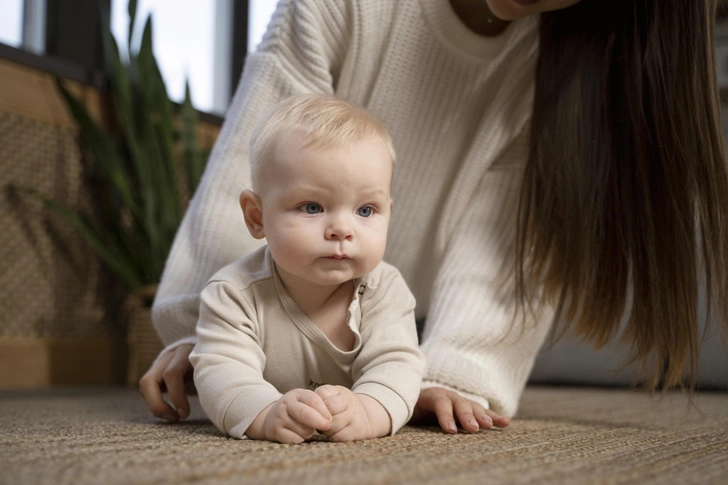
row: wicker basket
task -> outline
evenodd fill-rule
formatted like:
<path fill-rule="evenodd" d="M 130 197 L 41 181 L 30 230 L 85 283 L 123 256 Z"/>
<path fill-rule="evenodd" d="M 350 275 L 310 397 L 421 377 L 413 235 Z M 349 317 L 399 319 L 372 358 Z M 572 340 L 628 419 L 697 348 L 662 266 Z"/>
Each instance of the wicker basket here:
<path fill-rule="evenodd" d="M 137 386 L 140 379 L 149 368 L 159 354 L 163 347 L 152 325 L 151 312 L 151 306 L 157 289 L 156 285 L 149 285 L 138 289 L 129 296 L 126 302 L 126 308 L 128 316 L 128 328 L 127 339 L 129 355 L 127 375 L 127 385 L 132 386 Z"/>

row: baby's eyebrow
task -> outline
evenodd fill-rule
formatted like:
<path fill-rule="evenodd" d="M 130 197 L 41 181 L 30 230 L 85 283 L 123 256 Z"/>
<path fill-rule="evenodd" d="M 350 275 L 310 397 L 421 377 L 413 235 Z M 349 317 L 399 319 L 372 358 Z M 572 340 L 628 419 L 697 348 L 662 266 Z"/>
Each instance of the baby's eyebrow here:
<path fill-rule="evenodd" d="M 387 197 L 388 193 L 387 191 L 379 188 L 375 189 L 374 189 L 362 191 L 362 195 L 366 197 L 376 197 L 380 196 L 383 197 Z"/>
<path fill-rule="evenodd" d="M 291 190 L 296 193 L 300 193 L 319 194 L 326 191 L 322 188 L 314 185 L 299 184 L 293 186 Z"/>

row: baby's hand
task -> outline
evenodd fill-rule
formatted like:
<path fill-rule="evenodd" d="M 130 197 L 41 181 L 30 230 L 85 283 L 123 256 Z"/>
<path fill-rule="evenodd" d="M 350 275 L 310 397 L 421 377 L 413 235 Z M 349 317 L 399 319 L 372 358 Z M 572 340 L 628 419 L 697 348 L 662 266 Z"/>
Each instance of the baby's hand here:
<path fill-rule="evenodd" d="M 346 442 L 374 438 L 366 410 L 359 398 L 348 388 L 341 386 L 324 385 L 317 388 L 315 392 L 321 399 L 332 416 L 331 426 L 323 432 L 331 440 L 337 442 Z"/>
<path fill-rule="evenodd" d="M 303 389 L 295 389 L 286 393 L 268 409 L 264 424 L 265 439 L 288 444 L 297 444 L 312 437 L 316 429 L 327 431 L 332 423 L 332 417 L 321 397 L 312 391 Z"/>

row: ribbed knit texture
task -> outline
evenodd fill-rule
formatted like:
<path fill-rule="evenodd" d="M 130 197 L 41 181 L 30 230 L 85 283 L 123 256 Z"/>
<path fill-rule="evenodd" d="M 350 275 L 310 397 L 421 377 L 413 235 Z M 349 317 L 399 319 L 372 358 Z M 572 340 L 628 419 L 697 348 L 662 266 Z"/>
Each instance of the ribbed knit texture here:
<path fill-rule="evenodd" d="M 497 38 L 475 36 L 460 21 L 446 0 L 393 1 L 389 0 L 286 0 L 280 2 L 259 49 L 248 57 L 244 73 L 202 181 L 186 215 L 171 253 L 153 310 L 154 325 L 167 346 L 192 337 L 198 313 L 200 291 L 215 271 L 261 245 L 248 235 L 237 201 L 240 191 L 250 186 L 248 156 L 250 135 L 261 115 L 278 101 L 294 93 L 316 92 L 335 93 L 364 107 L 387 123 L 393 135 L 398 161 L 392 186 L 394 205 L 385 260 L 400 269 L 417 300 L 417 317 L 427 319 L 422 348 L 428 359 L 424 386 L 441 386 L 453 389 L 505 415 L 513 415 L 535 356 L 547 332 L 550 319 L 546 314 L 537 323 L 509 332 L 514 304 L 510 282 L 520 179 L 527 152 L 528 124 L 533 96 L 533 76 L 537 50 L 537 18 L 530 17 L 513 23 Z"/>

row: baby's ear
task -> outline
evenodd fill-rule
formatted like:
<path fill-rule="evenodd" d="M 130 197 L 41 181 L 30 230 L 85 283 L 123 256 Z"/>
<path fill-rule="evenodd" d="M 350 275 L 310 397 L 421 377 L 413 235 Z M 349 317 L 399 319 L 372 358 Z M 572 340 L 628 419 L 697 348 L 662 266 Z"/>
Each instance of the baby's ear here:
<path fill-rule="evenodd" d="M 262 219 L 262 205 L 260 199 L 257 194 L 250 190 L 244 190 L 240 195 L 239 202 L 244 215 L 245 222 L 251 235 L 252 236 L 257 239 L 261 239 L 265 237 Z"/>

